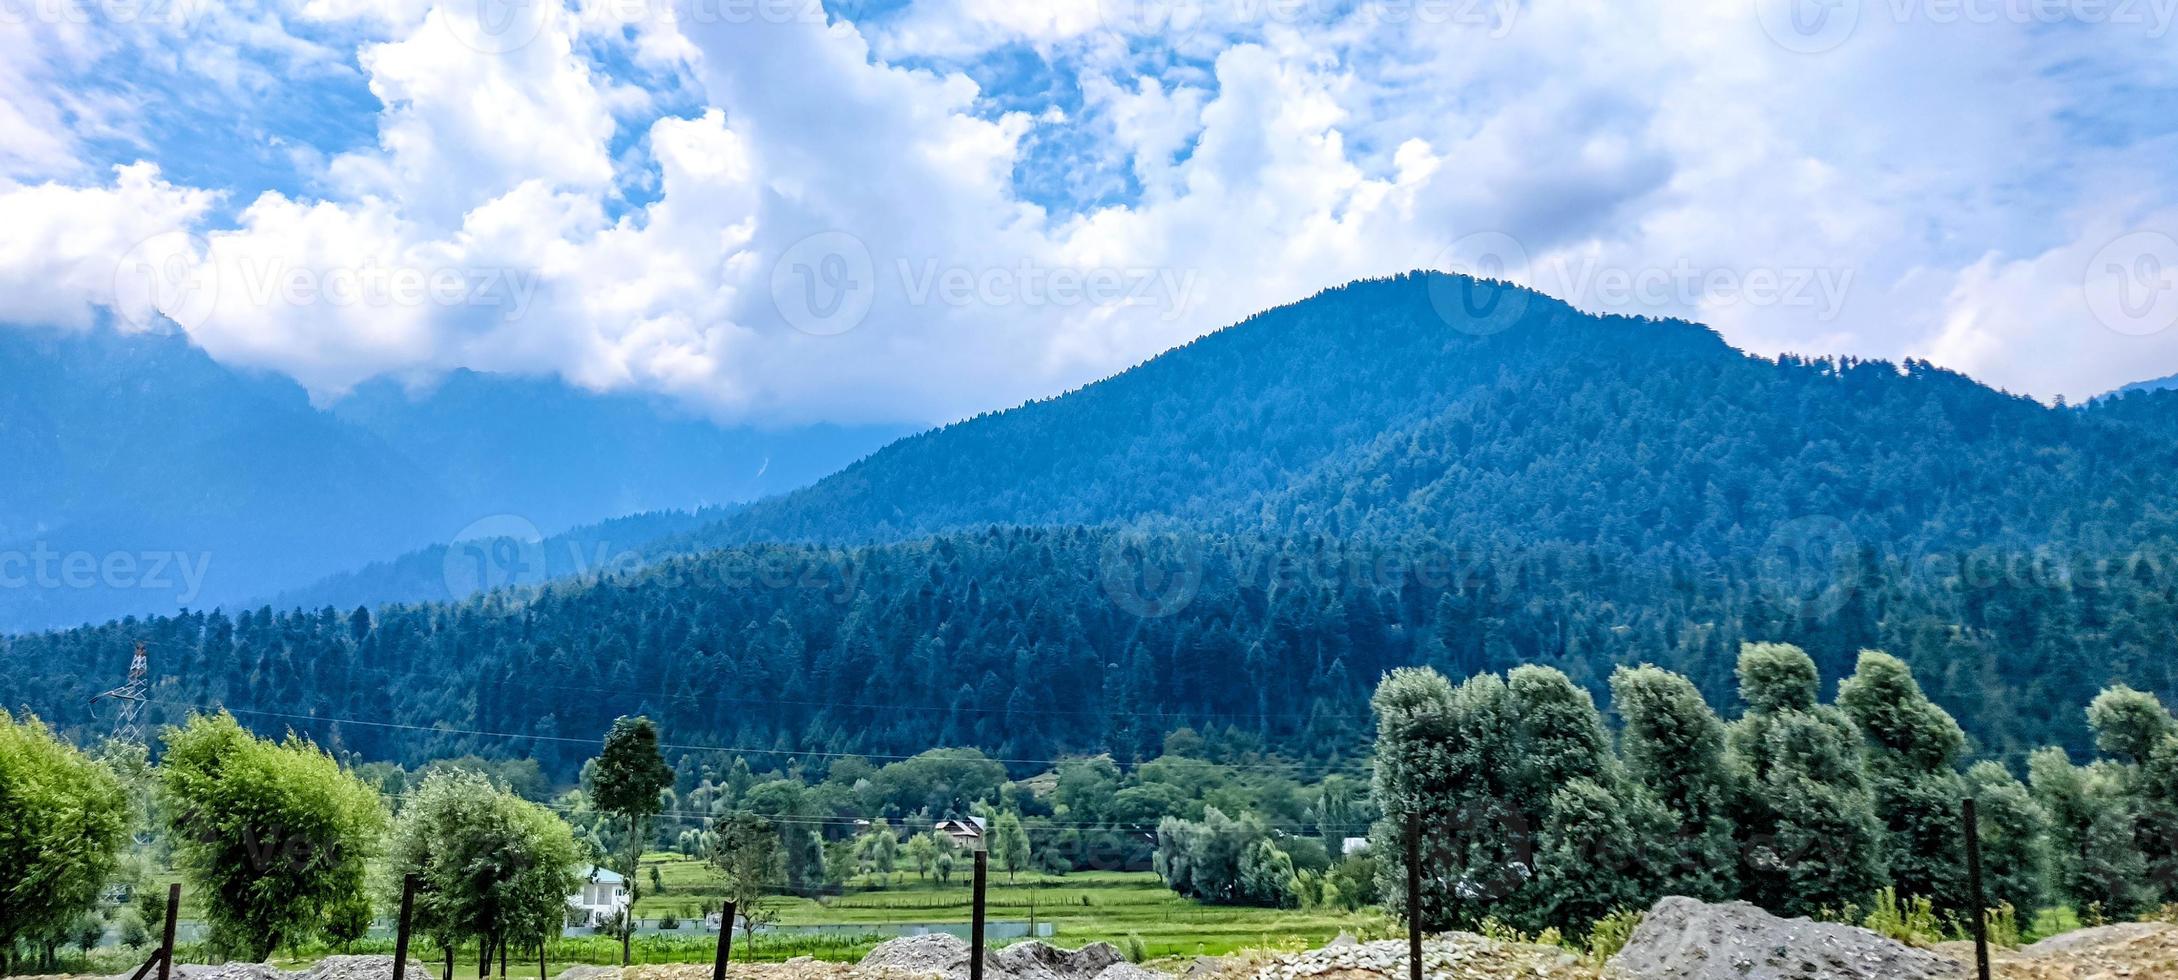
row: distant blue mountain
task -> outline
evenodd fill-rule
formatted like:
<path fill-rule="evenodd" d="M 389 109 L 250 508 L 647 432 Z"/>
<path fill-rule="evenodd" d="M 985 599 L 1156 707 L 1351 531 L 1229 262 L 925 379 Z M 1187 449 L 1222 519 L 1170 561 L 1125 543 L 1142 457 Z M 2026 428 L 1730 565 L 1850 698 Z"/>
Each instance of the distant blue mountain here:
<path fill-rule="evenodd" d="M 389 382 L 370 384 L 322 409 L 292 380 L 221 366 L 178 334 L 127 334 L 0 326 L 0 632 L 261 599 L 456 537 L 532 528 L 537 536 L 633 513 L 647 516 L 617 530 L 679 529 L 695 518 L 662 513 L 733 504 L 803 485 L 878 447 L 903 431 L 897 428 L 820 426 L 771 430 L 719 426 L 636 396 L 591 393 L 553 380 L 460 372 L 417 392 Z M 396 586 L 378 582 L 362 598 L 410 598 Z"/>

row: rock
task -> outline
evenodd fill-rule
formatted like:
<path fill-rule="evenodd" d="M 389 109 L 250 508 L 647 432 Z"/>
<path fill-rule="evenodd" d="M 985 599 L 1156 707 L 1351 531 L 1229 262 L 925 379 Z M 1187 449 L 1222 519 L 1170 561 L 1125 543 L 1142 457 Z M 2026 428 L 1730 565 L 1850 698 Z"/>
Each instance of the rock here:
<path fill-rule="evenodd" d="M 1329 948 L 1359 945 L 1357 940 L 1350 932 L 1342 931 L 1325 945 Z"/>
<path fill-rule="evenodd" d="M 1094 976 L 1092 980 L 1173 980 L 1169 976 L 1147 968 L 1126 962 L 1118 962 L 1108 966 Z"/>
<path fill-rule="evenodd" d="M 325 958 L 301 972 L 292 976 L 297 980 L 393 980 L 393 958 L 389 955 L 334 955 Z M 436 976 L 412 960 L 408 965 L 403 980 L 436 980 Z"/>
<path fill-rule="evenodd" d="M 1189 966 L 1183 975 L 1184 980 L 1201 980 L 1221 973 L 1231 965 L 1231 961 L 1224 957 L 1201 956 L 1196 958 Z"/>
<path fill-rule="evenodd" d="M 1604 966 L 1605 980 L 1964 980 L 1966 973 L 1957 962 L 1937 953 L 1910 947 L 1856 926 L 1776 917 L 1749 903 L 1708 904 L 1690 898 L 1672 897 L 1660 900 L 1646 914 L 1624 948 Z"/>
<path fill-rule="evenodd" d="M 1454 933 L 1425 940 L 1423 947 L 1424 971 L 1429 980 L 1497 980 L 1559 978 L 1566 980 L 1594 980 L 1596 972 L 1570 958 L 1559 947 L 1501 942 L 1470 933 Z M 1278 958 L 1256 970 L 1255 980 L 1377 980 L 1405 980 L 1408 976 L 1408 945 L 1403 939 L 1331 946 Z"/>
<path fill-rule="evenodd" d="M 1006 980 L 1091 980 L 1111 965 L 1125 961 L 1121 953 L 1108 943 L 1096 942 L 1072 951 L 1062 949 L 1040 941 L 1029 941 L 1006 946 L 995 955 L 998 966 L 1007 976 Z"/>
<path fill-rule="evenodd" d="M 622 969 L 618 967 L 579 965 L 568 968 L 557 974 L 555 980 L 621 980 L 623 973 Z"/>
<path fill-rule="evenodd" d="M 879 944 L 866 954 L 859 966 L 867 970 L 878 969 L 921 974 L 941 974 L 951 977 L 966 977 L 970 947 L 967 941 L 946 933 L 932 933 L 924 935 L 899 937 Z M 994 957 L 986 949 L 984 964 L 986 978 L 993 978 L 999 969 Z"/>

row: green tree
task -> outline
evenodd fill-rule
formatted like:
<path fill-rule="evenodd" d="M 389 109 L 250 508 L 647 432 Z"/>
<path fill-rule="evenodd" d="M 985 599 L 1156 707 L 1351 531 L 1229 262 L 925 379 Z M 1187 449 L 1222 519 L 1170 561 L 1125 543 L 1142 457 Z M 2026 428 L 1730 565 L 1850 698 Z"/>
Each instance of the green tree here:
<path fill-rule="evenodd" d="M 1687 678 L 1652 666 L 1616 669 L 1610 680 L 1614 705 L 1624 724 L 1619 748 L 1630 783 L 1649 789 L 1675 822 L 1668 839 L 1667 892 L 1715 902 L 1737 894 L 1737 851 L 1731 814 L 1734 792 L 1726 756 L 1726 726 Z"/>
<path fill-rule="evenodd" d="M 1886 830 L 1886 861 L 1891 881 L 1901 895 L 1926 898 L 1942 908 L 1965 913 L 1965 866 L 1959 844 L 1960 802 L 1966 794 L 1965 781 L 1956 768 L 1967 743 L 1963 731 L 1950 714 L 1927 699 L 1907 666 L 1896 658 L 1877 651 L 1863 651 L 1853 675 L 1840 683 L 1837 702 L 1860 730 L 1876 814 Z"/>
<path fill-rule="evenodd" d="M 619 817 L 628 832 L 618 871 L 628 880 L 630 910 L 637 901 L 640 856 L 647 839 L 647 822 L 661 810 L 660 794 L 673 784 L 673 773 L 659 752 L 657 730 L 648 718 L 622 716 L 615 721 L 590 772 L 590 794 L 599 809 Z M 631 931 L 622 932 L 623 966 L 630 962 Z"/>
<path fill-rule="evenodd" d="M 2146 886 L 2147 863 L 2134 838 L 2135 814 L 2118 772 L 2106 762 L 2084 767 L 2074 765 L 2061 749 L 2050 747 L 2034 752 L 2029 761 L 2029 785 L 2035 799 L 2047 816 L 2051 877 L 2058 898 L 2078 909 L 2096 905 L 2111 914 L 2126 914 L 2144 907 L 2153 893 Z"/>
<path fill-rule="evenodd" d="M 1529 876 L 1535 826 L 1517 804 L 1522 783 L 1516 753 L 1520 735 L 1511 694 L 1497 675 L 1472 676 L 1456 688 L 1433 669 L 1397 668 L 1379 684 L 1373 699 L 1378 725 L 1374 791 L 1384 813 L 1372 833 L 1371 851 L 1378 856 L 1379 890 L 1394 913 L 1405 914 L 1406 834 L 1410 822 L 1421 828 L 1421 858 L 1434 873 L 1424 876 L 1419 917 L 1425 929 L 1472 928 L 1514 894 Z"/>
<path fill-rule="evenodd" d="M 872 821 L 864 833 L 858 836 L 855 843 L 856 853 L 865 870 L 882 875 L 888 883 L 897 866 L 900 847 L 900 842 L 894 830 L 886 820 L 880 817 Z"/>
<path fill-rule="evenodd" d="M 2178 724 L 2156 697 L 2118 684 L 2100 693 L 2087 708 L 2088 723 L 2095 732 L 2097 747 L 2108 758 L 2102 763 L 2132 819 L 2134 840 L 2145 866 L 2146 902 L 2178 901 Z"/>
<path fill-rule="evenodd" d="M 1008 872 L 1009 881 L 1016 880 L 1018 870 L 1028 865 L 1031 857 L 1029 840 L 1018 814 L 1009 811 L 1000 815 L 993 825 L 992 854 Z"/>
<path fill-rule="evenodd" d="M 2087 715 L 2099 751 L 2118 763 L 2136 765 L 2147 761 L 2164 738 L 2178 733 L 2178 724 L 2155 696 L 2119 683 L 2104 690 L 2088 705 Z"/>
<path fill-rule="evenodd" d="M 1744 644 L 1739 664 L 1741 698 L 1749 710 L 1727 730 L 1733 766 L 1747 790 L 1739 820 L 1747 843 L 1742 874 L 1748 897 L 1768 909 L 1791 915 L 1808 915 L 1865 901 L 1884 882 L 1883 834 L 1867 784 L 1860 737 L 1849 719 L 1834 708 L 1817 704 L 1819 675 L 1811 658 L 1790 644 Z"/>
<path fill-rule="evenodd" d="M 5 883 L 0 885 L 0 973 L 12 972 L 20 947 L 33 940 L 48 941 L 95 906 L 100 890 L 114 870 L 133 818 L 123 782 L 106 768 L 60 740 L 35 716 L 18 720 L 0 708 L 0 868 L 5 868 Z M 49 945 L 43 966 L 52 966 Z"/>
<path fill-rule="evenodd" d="M 940 849 L 942 845 L 933 840 L 933 834 L 911 834 L 904 846 L 904 852 L 916 869 L 919 879 L 926 879 L 933 868 Z"/>
<path fill-rule="evenodd" d="M 1675 816 L 1644 789 L 1625 782 L 1608 782 L 1586 777 L 1573 780 L 1553 794 L 1536 855 L 1531 914 L 1522 925 L 1537 931 L 1552 926 L 1575 932 L 1619 909 L 1645 909 L 1666 893 L 1675 855 L 1659 844 L 1669 839 Z"/>
<path fill-rule="evenodd" d="M 1993 904 L 2008 903 L 2024 913 L 2040 908 L 2046 896 L 2049 861 L 2047 840 L 2048 816 L 2023 784 L 1999 763 L 1987 760 L 1975 763 L 1965 774 L 1969 790 L 1976 799 L 1986 887 L 1985 896 Z"/>
<path fill-rule="evenodd" d="M 478 938 L 482 950 L 497 950 L 510 943 L 528 945 L 556 935 L 566 913 L 566 897 L 580 888 L 583 859 L 570 827 L 552 811 L 516 796 L 479 772 L 443 767 L 430 772 L 403 807 L 395 823 L 387 863 L 393 882 L 413 872 L 421 884 L 416 910 L 418 930 L 446 941 L 465 936 Z"/>
<path fill-rule="evenodd" d="M 774 912 L 770 902 L 771 889 L 784 881 L 785 855 L 778 827 L 760 815 L 745 811 L 739 811 L 714 820 L 710 861 L 724 876 L 726 898 L 734 903 L 747 937 L 752 937 L 755 929 L 770 920 Z M 724 923 L 721 928 L 731 928 L 732 923 Z"/>
<path fill-rule="evenodd" d="M 168 814 L 177 863 L 192 892 L 200 897 L 214 947 L 260 961 L 284 943 L 303 940 L 320 931 L 333 910 L 355 899 L 366 887 L 366 869 L 381 847 L 387 819 L 377 793 L 312 743 L 294 734 L 280 744 L 254 737 L 225 713 L 193 716 L 184 727 L 167 729 L 161 771 L 162 804 Z"/>

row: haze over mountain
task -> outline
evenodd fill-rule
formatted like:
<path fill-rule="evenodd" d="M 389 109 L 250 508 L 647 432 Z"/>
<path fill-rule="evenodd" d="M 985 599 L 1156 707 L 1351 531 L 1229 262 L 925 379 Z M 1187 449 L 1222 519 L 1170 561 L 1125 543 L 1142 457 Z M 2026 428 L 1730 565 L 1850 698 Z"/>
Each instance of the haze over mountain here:
<path fill-rule="evenodd" d="M 1535 661 L 1556 665 L 1599 693 L 1612 665 L 1648 661 L 1687 673 L 1714 702 L 1732 703 L 1732 660 L 1741 640 L 1795 640 L 1835 679 L 1866 646 L 1901 655 L 1993 758 L 2039 744 L 2087 745 L 2079 708 L 2109 679 L 2177 693 L 2168 611 L 2177 607 L 2178 393 L 2137 393 L 2086 408 L 2049 407 L 1925 364 L 1750 358 L 1693 323 L 1589 315 L 1528 291 L 1432 274 L 1358 283 L 1265 313 L 1082 390 L 907 438 L 814 484 L 636 550 L 650 562 L 460 602 L 358 610 L 324 592 L 309 611 L 202 614 L 15 638 L 4 651 L 22 703 L 64 726 L 96 726 L 81 700 L 109 679 L 139 635 L 159 642 L 162 710 L 221 703 L 263 728 L 293 726 L 368 755 L 531 752 L 553 767 L 579 762 L 555 738 L 598 731 L 619 712 L 651 712 L 685 745 L 897 754 L 968 743 L 1026 760 L 1107 749 L 1135 755 L 1181 724 L 1232 730 L 1270 750 L 1332 763 L 1359 750 L 1369 686 L 1389 666 L 1429 662 L 1457 675 Z M 427 678 L 390 706 L 372 692 L 400 677 Z M 483 550 L 488 573 L 534 553 Z"/>
<path fill-rule="evenodd" d="M 887 428 L 730 429 L 674 415 L 641 398 L 589 393 L 553 381 L 459 373 L 417 393 L 377 382 L 322 410 L 291 380 L 224 368 L 178 335 L 65 332 L 0 327 L 0 457 L 9 460 L 0 477 L 0 630 L 37 627 L 254 599 L 457 535 L 483 519 L 495 534 L 526 527 L 540 534 L 626 514 L 742 501 L 809 481 L 880 444 L 897 431 Z"/>

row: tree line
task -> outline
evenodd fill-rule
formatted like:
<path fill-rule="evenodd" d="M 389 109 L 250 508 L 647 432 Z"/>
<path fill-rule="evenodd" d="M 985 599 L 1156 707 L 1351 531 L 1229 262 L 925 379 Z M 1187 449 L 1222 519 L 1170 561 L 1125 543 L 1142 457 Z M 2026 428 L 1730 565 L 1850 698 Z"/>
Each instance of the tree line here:
<path fill-rule="evenodd" d="M 2178 723 L 2153 696 L 2118 685 L 2101 692 L 2084 712 L 2099 754 L 2084 766 L 2051 747 L 2026 758 L 2026 780 L 1995 758 L 1968 762 L 1966 736 L 1952 716 L 1927 698 L 1905 662 L 1868 650 L 1824 704 L 1816 661 L 1795 645 L 1746 644 L 1736 662 L 1743 713 L 1727 723 L 1686 677 L 1652 666 L 1620 668 L 1609 681 L 1621 725 L 1615 735 L 1589 695 L 1558 670 L 1531 665 L 1454 682 L 1428 667 L 1394 671 L 1377 686 L 1376 792 L 1384 812 L 1371 837 L 1386 905 L 1403 910 L 1407 833 L 1416 827 L 1422 869 L 1421 918 L 1430 928 L 1477 928 L 1487 919 L 1532 931 L 1554 927 L 1572 933 L 1622 910 L 1639 910 L 1665 895 L 1748 900 L 1781 914 L 1835 916 L 1880 904 L 1922 904 L 1939 914 L 1970 916 L 1960 818 L 1962 799 L 1978 800 L 1988 903 L 2023 915 L 2060 902 L 2088 917 L 2137 915 L 2178 895 Z"/>

